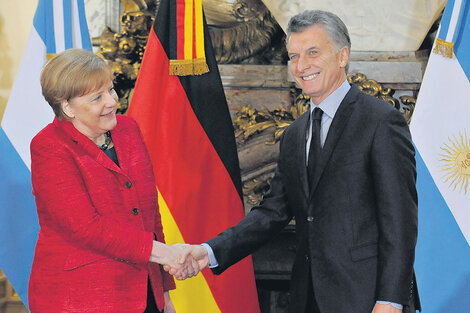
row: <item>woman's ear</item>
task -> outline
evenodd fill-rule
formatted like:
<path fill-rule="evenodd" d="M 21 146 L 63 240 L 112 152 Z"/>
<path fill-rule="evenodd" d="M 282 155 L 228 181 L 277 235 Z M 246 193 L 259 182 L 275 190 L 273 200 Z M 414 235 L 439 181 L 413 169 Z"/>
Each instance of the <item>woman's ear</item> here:
<path fill-rule="evenodd" d="M 65 100 L 61 100 L 61 107 L 62 111 L 64 114 L 66 118 L 73 118 L 74 116 L 73 111 L 71 107 L 69 102 L 68 101 L 64 99 Z"/>

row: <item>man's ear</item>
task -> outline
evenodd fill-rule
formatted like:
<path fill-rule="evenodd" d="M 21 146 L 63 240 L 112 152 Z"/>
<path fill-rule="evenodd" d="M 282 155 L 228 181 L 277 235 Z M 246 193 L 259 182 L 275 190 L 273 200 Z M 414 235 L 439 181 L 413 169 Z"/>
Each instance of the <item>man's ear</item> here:
<path fill-rule="evenodd" d="M 349 48 L 345 47 L 342 47 L 338 53 L 339 62 L 341 67 L 344 68 L 346 67 L 349 61 Z"/>
<path fill-rule="evenodd" d="M 63 99 L 65 100 L 61 100 L 61 107 L 62 111 L 67 118 L 73 118 L 74 116 L 73 110 L 70 105 L 70 104 L 67 100 Z"/>

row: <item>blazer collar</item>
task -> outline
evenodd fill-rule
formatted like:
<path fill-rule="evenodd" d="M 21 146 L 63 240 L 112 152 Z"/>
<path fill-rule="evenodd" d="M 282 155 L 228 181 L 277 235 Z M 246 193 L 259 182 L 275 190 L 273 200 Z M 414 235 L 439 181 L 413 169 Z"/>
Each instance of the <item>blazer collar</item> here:
<path fill-rule="evenodd" d="M 72 146 L 76 145 L 82 148 L 85 152 L 87 154 L 103 166 L 113 171 L 121 173 L 123 164 L 127 164 L 125 160 L 127 156 L 124 156 L 121 148 L 124 143 L 120 143 L 124 140 L 120 139 L 122 131 L 121 132 L 117 125 L 111 132 L 113 141 L 121 168 L 116 165 L 96 144 L 83 134 L 76 129 L 71 122 L 64 120 L 59 120 L 55 117 L 53 123 L 58 129 L 63 131 L 66 137 L 65 139 L 69 140 L 73 143 Z"/>

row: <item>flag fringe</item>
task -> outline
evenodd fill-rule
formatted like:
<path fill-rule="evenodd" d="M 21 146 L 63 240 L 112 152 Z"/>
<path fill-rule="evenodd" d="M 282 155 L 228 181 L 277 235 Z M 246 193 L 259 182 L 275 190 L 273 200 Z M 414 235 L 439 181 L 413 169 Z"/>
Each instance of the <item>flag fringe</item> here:
<path fill-rule="evenodd" d="M 434 53 L 439 54 L 443 56 L 448 58 L 452 58 L 453 56 L 453 42 L 447 42 L 439 38 L 437 38 L 435 47 L 433 50 Z"/>
<path fill-rule="evenodd" d="M 206 58 L 196 58 L 198 59 L 178 60 L 170 60 L 169 74 L 172 75 L 182 76 L 195 75 L 201 75 L 210 72 L 206 62 Z"/>

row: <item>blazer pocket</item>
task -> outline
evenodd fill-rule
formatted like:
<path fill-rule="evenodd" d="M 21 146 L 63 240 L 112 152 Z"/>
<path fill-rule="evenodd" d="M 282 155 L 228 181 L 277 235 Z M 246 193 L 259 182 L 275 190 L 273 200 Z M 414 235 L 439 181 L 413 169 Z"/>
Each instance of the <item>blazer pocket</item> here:
<path fill-rule="evenodd" d="M 67 271 L 73 270 L 82 267 L 96 262 L 108 258 L 104 256 L 90 251 L 84 250 L 77 250 L 77 251 L 69 253 L 69 254 L 66 259 L 64 266 L 64 270 Z"/>
<path fill-rule="evenodd" d="M 359 153 L 351 154 L 347 152 L 344 152 L 344 154 L 342 154 L 334 159 L 334 163 L 336 167 L 340 167 L 360 162 L 364 160 L 365 158 L 365 153 Z"/>
<path fill-rule="evenodd" d="M 364 244 L 350 249 L 351 259 L 355 262 L 367 259 L 378 255 L 378 246 L 376 242 L 373 243 L 365 244 Z"/>

